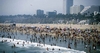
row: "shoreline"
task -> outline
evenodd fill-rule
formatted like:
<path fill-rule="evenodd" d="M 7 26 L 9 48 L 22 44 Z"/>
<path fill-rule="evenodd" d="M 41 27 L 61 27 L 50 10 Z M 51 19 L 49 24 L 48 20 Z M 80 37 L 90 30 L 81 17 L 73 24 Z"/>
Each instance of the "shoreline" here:
<path fill-rule="evenodd" d="M 41 42 L 41 44 L 39 43 L 27 41 L 27 43 L 25 40 L 23 40 L 18 39 L 19 40 L 16 39 L 12 40 L 14 39 L 4 38 L 0 38 L 0 42 L 3 40 L 5 44 L 5 40 L 8 40 L 6 41 L 9 45 L 10 46 L 14 44 L 15 44 L 15 49 L 16 47 L 23 48 L 28 48 L 34 45 L 34 47 L 38 47 L 43 49 L 43 50 L 47 52 L 52 51 L 52 52 L 57 52 L 57 51 L 62 53 L 63 50 L 69 52 L 82 53 L 87 53 L 85 51 L 81 51 L 73 49 L 71 49 L 59 46 L 53 46 L 46 44 L 45 43 L 45 47 Z M 23 44 L 23 41 L 25 42 L 25 46 L 21 45 Z M 55 50 L 55 51 L 52 50 L 53 47 Z M 18 41 L 20 44 L 17 44 Z M 39 44 L 39 46 L 36 45 Z M 47 49 L 48 47 L 48 51 Z M 59 49 L 60 49 L 60 50 L 59 51 Z"/>

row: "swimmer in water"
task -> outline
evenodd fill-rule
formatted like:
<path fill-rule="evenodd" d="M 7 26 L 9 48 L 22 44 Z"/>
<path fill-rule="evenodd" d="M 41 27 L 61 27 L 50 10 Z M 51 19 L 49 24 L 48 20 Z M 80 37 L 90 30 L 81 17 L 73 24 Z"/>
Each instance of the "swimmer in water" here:
<path fill-rule="evenodd" d="M 5 53 L 5 51 L 2 52 Z"/>
<path fill-rule="evenodd" d="M 59 50 L 60 52 L 60 49 Z"/>
<path fill-rule="evenodd" d="M 51 49 L 54 50 L 54 48 Z"/>
<path fill-rule="evenodd" d="M 47 46 L 47 52 L 49 50 Z"/>

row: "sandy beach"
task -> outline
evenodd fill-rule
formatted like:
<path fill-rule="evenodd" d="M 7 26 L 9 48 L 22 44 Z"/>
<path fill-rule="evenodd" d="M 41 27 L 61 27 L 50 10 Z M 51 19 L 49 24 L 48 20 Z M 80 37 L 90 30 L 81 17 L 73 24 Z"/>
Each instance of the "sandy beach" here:
<path fill-rule="evenodd" d="M 31 24 L 27 23 L 29 24 L 21 23 L 16 23 L 16 26 L 19 27 L 26 25 L 24 26 L 29 27 L 33 27 L 34 26 L 41 27 L 50 26 L 50 28 L 56 27 L 59 28 L 67 28 L 65 27 L 71 28 L 69 27 L 76 29 L 74 28 L 81 29 L 98 29 L 96 30 L 100 31 L 100 25 L 85 25 L 73 24 Z M 10 25 L 12 23 L 0 23 L 0 25 Z"/>

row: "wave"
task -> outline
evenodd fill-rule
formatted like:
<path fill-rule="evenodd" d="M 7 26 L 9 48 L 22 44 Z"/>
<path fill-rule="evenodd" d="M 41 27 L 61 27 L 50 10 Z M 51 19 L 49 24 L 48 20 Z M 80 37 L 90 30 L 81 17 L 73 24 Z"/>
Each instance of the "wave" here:
<path fill-rule="evenodd" d="M 87 53 L 83 51 L 75 50 L 74 49 L 69 49 L 70 48 L 60 47 L 60 46 L 52 46 L 47 44 L 44 45 L 44 44 L 36 43 L 36 42 L 25 41 L 25 40 L 9 39 L 9 38 L 0 38 L 0 44 L 2 44 L 1 42 L 2 42 L 2 40 L 5 41 L 3 44 L 5 43 L 5 44 L 8 44 L 9 47 L 11 47 L 12 45 L 15 45 L 15 48 L 13 50 L 16 51 L 17 53 L 23 53 L 24 52 L 24 53 Z M 0 45 L 0 49 L 2 49 Z M 5 45 L 2 46 L 5 47 Z M 6 49 L 3 49 L 3 50 L 6 50 Z M 7 41 L 5 41 L 6 39 Z M 6 43 L 5 42 L 6 42 Z M 10 49 L 11 49 L 11 48 Z M 20 49 L 19 48 L 20 48 Z M 9 50 L 10 51 L 10 50 Z M 11 51 L 12 51 L 12 50 Z"/>

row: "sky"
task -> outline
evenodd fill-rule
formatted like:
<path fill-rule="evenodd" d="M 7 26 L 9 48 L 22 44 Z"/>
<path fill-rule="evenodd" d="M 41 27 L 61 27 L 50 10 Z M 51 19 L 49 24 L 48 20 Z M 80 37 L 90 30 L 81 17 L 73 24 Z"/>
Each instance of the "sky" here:
<path fill-rule="evenodd" d="M 30 14 L 31 15 L 36 14 L 36 10 L 39 9 L 44 10 L 45 13 L 49 11 L 54 11 L 55 10 L 59 13 L 63 13 L 63 0 L 0 0 L 0 15 L 12 15 L 25 14 Z M 88 6 L 95 5 L 99 5 L 100 7 L 100 0 L 74 0 L 74 5 L 81 5 Z"/>

